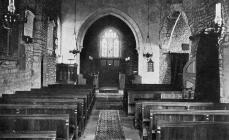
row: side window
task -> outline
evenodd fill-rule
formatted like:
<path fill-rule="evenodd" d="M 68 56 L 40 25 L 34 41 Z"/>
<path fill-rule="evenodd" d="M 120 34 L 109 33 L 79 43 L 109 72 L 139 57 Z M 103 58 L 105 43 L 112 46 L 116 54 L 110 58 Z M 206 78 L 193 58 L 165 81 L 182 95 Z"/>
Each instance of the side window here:
<path fill-rule="evenodd" d="M 154 62 L 150 59 L 147 63 L 147 71 L 150 72 L 154 72 Z"/>

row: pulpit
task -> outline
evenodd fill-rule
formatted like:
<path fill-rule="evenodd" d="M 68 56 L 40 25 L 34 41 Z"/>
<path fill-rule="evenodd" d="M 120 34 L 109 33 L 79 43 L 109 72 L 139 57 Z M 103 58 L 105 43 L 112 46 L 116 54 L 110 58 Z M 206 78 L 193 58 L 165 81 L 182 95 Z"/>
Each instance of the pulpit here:
<path fill-rule="evenodd" d="M 77 82 L 77 64 L 67 64 L 59 63 L 61 64 L 57 64 L 56 67 L 56 82 L 59 83 L 73 83 Z"/>

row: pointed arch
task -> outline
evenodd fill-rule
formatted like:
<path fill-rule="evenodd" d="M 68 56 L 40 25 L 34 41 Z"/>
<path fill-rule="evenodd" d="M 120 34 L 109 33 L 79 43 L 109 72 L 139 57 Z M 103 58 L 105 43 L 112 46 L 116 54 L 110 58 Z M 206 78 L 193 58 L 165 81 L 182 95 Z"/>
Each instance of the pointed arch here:
<path fill-rule="evenodd" d="M 103 9 L 100 9 L 89 15 L 85 20 L 81 26 L 78 32 L 77 39 L 77 43 L 80 47 L 81 51 L 83 47 L 83 41 L 86 33 L 89 28 L 94 22 L 102 17 L 109 15 L 115 16 L 116 17 L 120 19 L 129 26 L 129 27 L 133 33 L 136 41 L 136 49 L 139 53 L 140 47 L 141 45 L 142 47 L 143 39 L 142 34 L 138 26 L 134 20 L 129 16 L 125 13 L 117 9 L 113 8 L 107 8 Z"/>
<path fill-rule="evenodd" d="M 171 6 L 171 13 L 175 12 L 176 11 L 180 12 L 182 17 L 187 25 L 188 25 L 189 29 L 190 30 L 192 35 L 193 35 L 192 28 L 189 23 L 189 20 L 187 15 L 185 11 L 184 12 L 184 8 L 183 5 L 179 4 L 175 4 Z"/>

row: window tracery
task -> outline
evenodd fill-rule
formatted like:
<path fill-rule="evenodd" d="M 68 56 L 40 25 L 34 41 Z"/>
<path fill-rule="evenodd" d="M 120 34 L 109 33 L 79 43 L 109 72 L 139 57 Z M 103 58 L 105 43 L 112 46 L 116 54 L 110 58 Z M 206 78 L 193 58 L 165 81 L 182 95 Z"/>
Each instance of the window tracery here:
<path fill-rule="evenodd" d="M 102 35 L 100 41 L 101 54 L 100 56 L 104 58 L 116 58 L 120 56 L 120 42 L 117 32 L 113 31 L 115 30 L 109 29 L 105 31 Z"/>

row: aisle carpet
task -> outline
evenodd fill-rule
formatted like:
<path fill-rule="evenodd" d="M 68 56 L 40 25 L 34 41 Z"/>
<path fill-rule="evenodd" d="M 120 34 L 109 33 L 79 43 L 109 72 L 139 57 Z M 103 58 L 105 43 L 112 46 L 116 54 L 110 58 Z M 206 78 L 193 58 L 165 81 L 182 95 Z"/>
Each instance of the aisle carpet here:
<path fill-rule="evenodd" d="M 125 140 L 125 136 L 123 131 L 120 119 L 119 112 L 118 110 L 101 110 L 99 116 L 96 133 L 95 136 L 95 140 Z"/>

